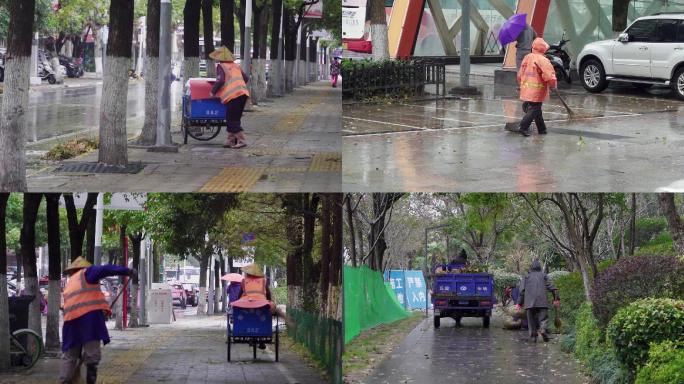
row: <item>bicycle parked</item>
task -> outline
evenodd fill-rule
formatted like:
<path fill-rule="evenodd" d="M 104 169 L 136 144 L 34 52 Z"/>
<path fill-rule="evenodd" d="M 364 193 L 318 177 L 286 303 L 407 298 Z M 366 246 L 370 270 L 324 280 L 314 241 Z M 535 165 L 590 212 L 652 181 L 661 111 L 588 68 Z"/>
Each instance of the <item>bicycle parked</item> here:
<path fill-rule="evenodd" d="M 10 314 L 10 345 L 11 365 L 23 369 L 29 369 L 34 366 L 44 351 L 44 344 L 41 336 L 33 330 L 27 328 L 28 324 L 28 306 L 35 296 L 18 296 L 9 298 Z"/>

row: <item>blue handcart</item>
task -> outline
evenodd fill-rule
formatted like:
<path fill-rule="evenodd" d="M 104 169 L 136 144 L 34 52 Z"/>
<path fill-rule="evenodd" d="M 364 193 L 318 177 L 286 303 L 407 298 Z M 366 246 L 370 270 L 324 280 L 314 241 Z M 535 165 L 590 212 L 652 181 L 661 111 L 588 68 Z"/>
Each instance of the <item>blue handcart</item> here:
<path fill-rule="evenodd" d="M 182 117 L 181 128 L 184 138 L 184 144 L 188 143 L 188 136 L 200 141 L 208 141 L 216 137 L 220 132 L 222 127 L 227 127 L 226 110 L 226 106 L 217 98 L 195 100 L 191 100 L 190 94 L 184 94 L 182 98 Z"/>
<path fill-rule="evenodd" d="M 273 315 L 270 306 L 268 305 L 259 308 L 248 308 L 232 307 L 232 314 L 228 314 L 227 335 L 227 361 L 231 362 L 231 348 L 233 344 L 250 344 L 253 349 L 253 359 L 257 360 L 257 345 L 261 343 L 268 344 L 275 344 L 275 361 L 279 362 L 279 322 L 277 314 L 275 332 L 273 329 L 272 319 Z M 231 319 L 232 321 L 232 330 L 231 327 Z"/>

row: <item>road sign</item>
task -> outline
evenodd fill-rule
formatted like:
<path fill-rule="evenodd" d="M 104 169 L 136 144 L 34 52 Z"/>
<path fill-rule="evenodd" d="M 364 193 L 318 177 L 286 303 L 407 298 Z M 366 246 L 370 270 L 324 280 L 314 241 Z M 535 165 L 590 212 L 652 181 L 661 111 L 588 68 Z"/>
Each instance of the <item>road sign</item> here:
<path fill-rule="evenodd" d="M 391 270 L 385 272 L 385 280 L 390 282 L 391 287 L 397 296 L 398 301 L 407 309 L 420 309 L 425 308 L 426 300 L 429 302 L 430 298 L 426 297 L 425 280 L 422 271 L 418 270 Z"/>

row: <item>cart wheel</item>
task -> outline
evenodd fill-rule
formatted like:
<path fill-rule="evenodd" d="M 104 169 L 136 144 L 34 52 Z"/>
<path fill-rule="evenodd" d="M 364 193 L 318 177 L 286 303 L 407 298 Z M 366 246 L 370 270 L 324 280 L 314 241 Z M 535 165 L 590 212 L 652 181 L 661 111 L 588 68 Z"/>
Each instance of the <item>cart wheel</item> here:
<path fill-rule="evenodd" d="M 199 141 L 208 141 L 214 139 L 220 133 L 221 129 L 221 125 L 213 125 L 208 123 L 204 126 L 189 126 L 187 130 L 188 134 L 193 138 Z"/>
<path fill-rule="evenodd" d="M 460 327 L 461 325 L 461 317 L 455 317 L 454 319 L 457 327 Z"/>
<path fill-rule="evenodd" d="M 253 345 L 253 359 L 256 360 L 257 358 L 257 344 L 258 344 L 256 340 L 254 340 Z"/>
<path fill-rule="evenodd" d="M 438 316 L 434 316 L 434 328 L 439 328 L 440 326 L 440 317 Z"/>
<path fill-rule="evenodd" d="M 485 328 L 489 328 L 490 322 L 490 318 L 489 316 L 485 316 L 484 318 L 483 316 L 483 327 Z"/>

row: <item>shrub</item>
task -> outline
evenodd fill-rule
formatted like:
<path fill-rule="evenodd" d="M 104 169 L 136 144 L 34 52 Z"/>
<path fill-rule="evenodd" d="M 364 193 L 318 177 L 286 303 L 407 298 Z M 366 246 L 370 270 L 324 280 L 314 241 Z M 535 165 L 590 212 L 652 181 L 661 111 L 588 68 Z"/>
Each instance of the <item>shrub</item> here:
<path fill-rule="evenodd" d="M 426 67 L 429 63 L 424 60 L 385 60 L 381 61 L 363 60 L 341 60 L 341 74 L 345 84 L 343 88 L 343 99 L 367 99 L 375 97 L 407 97 L 421 94 L 426 80 Z"/>
<path fill-rule="evenodd" d="M 591 303 L 585 302 L 579 308 L 575 322 L 574 349 L 574 354 L 586 367 L 594 381 L 605 384 L 610 383 L 616 384 L 621 383 L 627 383 L 630 381 L 628 372 L 620 363 L 617 359 L 614 351 L 610 345 L 606 343 L 605 339 L 592 312 Z"/>
<path fill-rule="evenodd" d="M 684 301 L 669 299 L 657 299 L 649 298 L 637 301 L 624 308 L 620 309 L 610 322 L 607 329 L 607 337 L 615 348 L 617 358 L 634 372 L 646 362 L 650 343 L 670 340 L 675 341 L 684 341 Z"/>
<path fill-rule="evenodd" d="M 684 296 L 684 262 L 674 256 L 640 256 L 623 258 L 604 271 L 599 273 L 594 282 L 592 293 L 593 311 L 601 327 L 605 328 L 610 320 L 619 309 L 639 299 L 648 297 L 659 298 L 675 298 Z"/>
<path fill-rule="evenodd" d="M 559 295 L 561 299 L 560 316 L 566 329 L 571 329 L 574 325 L 578 308 L 586 301 L 586 297 L 582 280 L 579 272 L 573 272 L 563 276 L 561 276 L 554 280 L 554 284 L 558 290 Z"/>
<path fill-rule="evenodd" d="M 672 238 L 670 232 L 662 232 L 643 245 L 635 249 L 635 255 L 675 255 L 676 253 L 674 250 Z"/>
<path fill-rule="evenodd" d="M 636 225 L 635 246 L 640 247 L 651 241 L 655 237 L 665 231 L 666 233 L 667 223 L 665 217 L 644 217 L 636 220 Z"/>
<path fill-rule="evenodd" d="M 499 300 L 503 301 L 504 289 L 507 287 L 515 287 L 519 286 L 521 280 L 521 276 L 515 273 L 509 272 L 502 270 L 490 270 L 494 278 L 494 287 L 495 293 L 499 299 Z"/>
<path fill-rule="evenodd" d="M 547 275 L 550 280 L 555 282 L 558 278 L 564 276 L 566 276 L 571 273 L 570 272 L 563 270 L 559 270 L 557 271 L 553 271 L 549 273 Z"/>
<path fill-rule="evenodd" d="M 680 383 L 684 382 L 684 343 L 669 341 L 651 345 L 649 351 L 649 358 L 647 364 L 640 369 L 637 375 L 635 384 L 659 384 Z"/>

